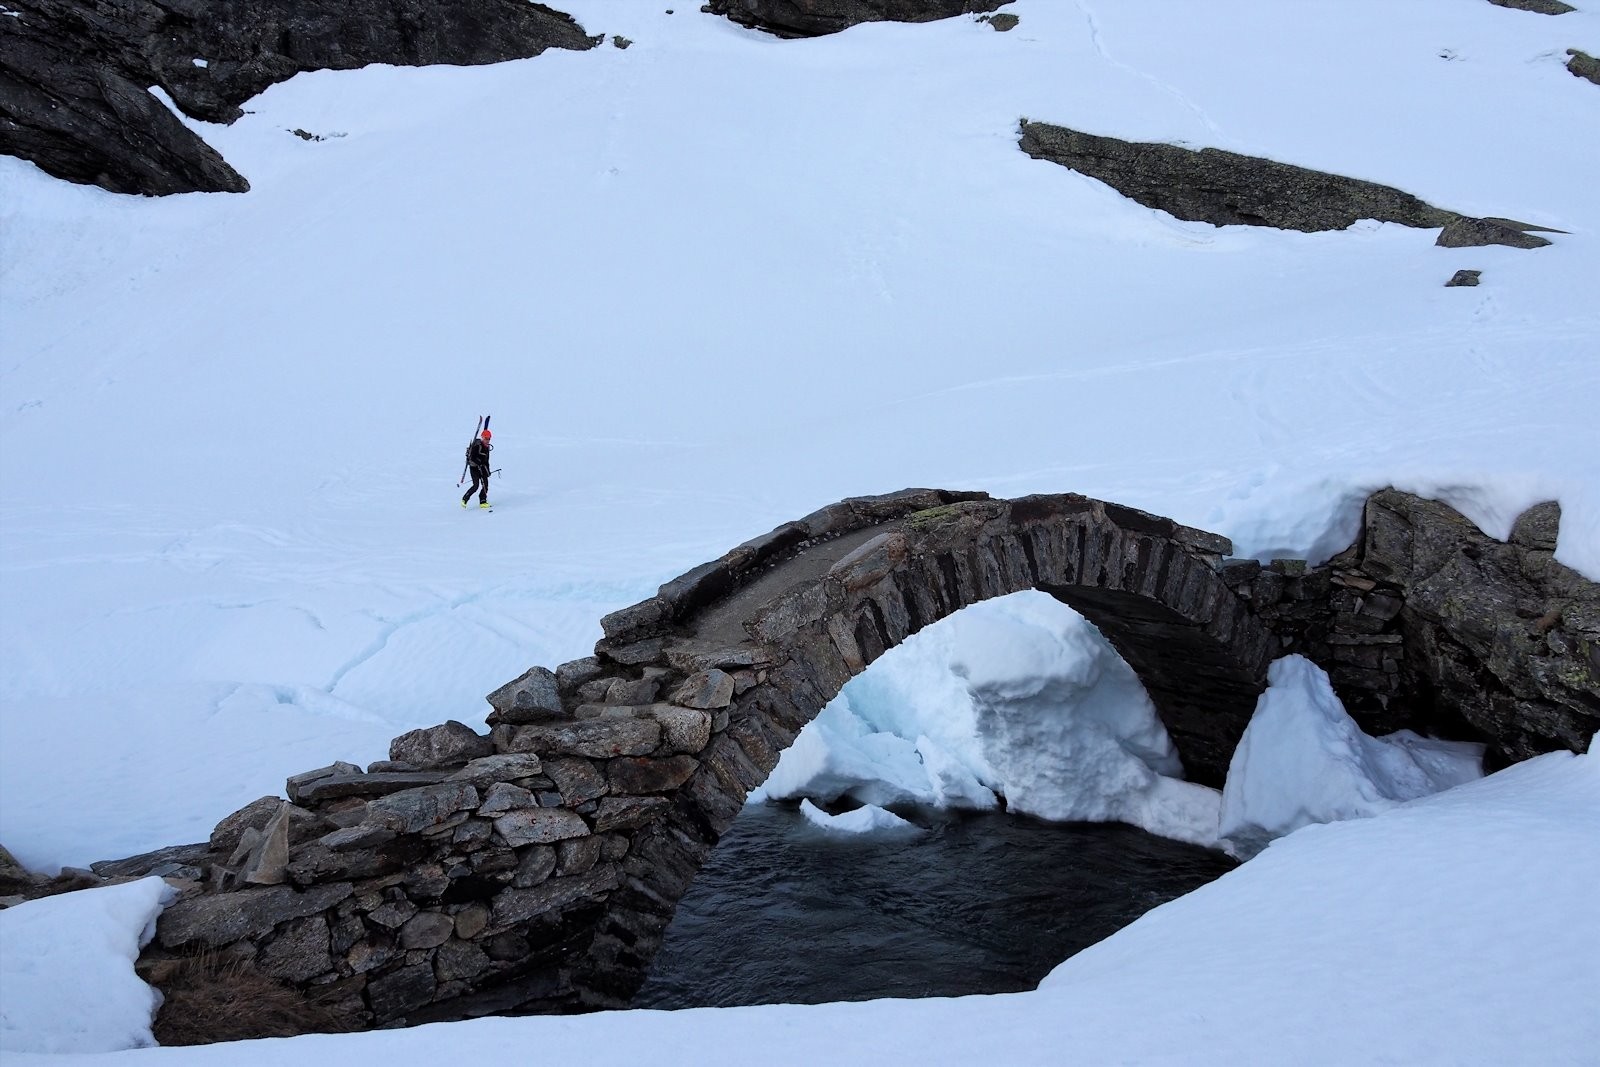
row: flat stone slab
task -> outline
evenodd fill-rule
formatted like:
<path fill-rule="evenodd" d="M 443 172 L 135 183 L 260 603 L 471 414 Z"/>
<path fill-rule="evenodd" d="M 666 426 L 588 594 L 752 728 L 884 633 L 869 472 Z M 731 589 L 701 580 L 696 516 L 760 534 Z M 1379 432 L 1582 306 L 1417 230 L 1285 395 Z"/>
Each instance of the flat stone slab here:
<path fill-rule="evenodd" d="M 320 913 L 352 894 L 353 888 L 348 884 L 328 884 L 300 892 L 289 886 L 274 886 L 191 897 L 170 906 L 161 914 L 157 927 L 157 937 L 163 947 L 174 948 L 193 943 L 217 946 L 230 944 L 244 937 L 258 937 L 271 932 L 279 923 Z"/>
<path fill-rule="evenodd" d="M 391 772 L 340 774 L 319 778 L 291 793 L 291 798 L 298 803 L 312 803 L 354 796 L 378 797 L 422 786 L 436 784 L 450 777 L 451 771 L 413 771 L 409 772 Z"/>

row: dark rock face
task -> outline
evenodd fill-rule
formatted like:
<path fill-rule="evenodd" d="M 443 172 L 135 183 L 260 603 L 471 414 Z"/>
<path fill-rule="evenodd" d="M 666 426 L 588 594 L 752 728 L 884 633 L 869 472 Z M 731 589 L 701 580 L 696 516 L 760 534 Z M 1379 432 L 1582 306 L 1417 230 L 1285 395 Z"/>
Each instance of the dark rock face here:
<path fill-rule="evenodd" d="M 1411 704 L 1443 724 L 1457 715 L 1509 762 L 1560 749 L 1582 751 L 1600 727 L 1600 587 L 1553 559 L 1560 509 L 1553 503 L 1537 506 L 1518 520 L 1508 543 L 1493 540 L 1448 506 L 1391 490 L 1375 494 L 1367 504 L 1358 555 L 1363 571 L 1397 582 L 1406 592 L 1401 620 L 1407 648 L 1401 682 Z"/>
<path fill-rule="evenodd" d="M 1223 576 L 1278 636 L 1282 654 L 1300 652 L 1327 670 L 1345 706 L 1368 733 L 1378 734 L 1406 728 L 1431 736 L 1486 742 L 1491 767 L 1560 749 L 1581 751 L 1600 727 L 1600 586 L 1553 560 L 1560 510 L 1553 502 L 1532 508 L 1519 519 L 1508 542 L 1494 541 L 1449 506 L 1390 489 L 1368 498 L 1358 543 L 1320 567 L 1307 569 L 1298 561 L 1276 561 L 1266 569 L 1249 560 L 1228 564 Z"/>
<path fill-rule="evenodd" d="M 860 23 L 874 21 L 926 22 L 967 14 L 992 12 L 1008 0 L 712 0 L 702 9 L 726 17 L 737 23 L 788 38 L 820 36 L 838 32 Z"/>
<path fill-rule="evenodd" d="M 1583 78 L 1595 84 L 1600 85 L 1600 59 L 1574 48 L 1568 50 L 1569 59 L 1566 66 L 1570 73 L 1578 77 Z"/>
<path fill-rule="evenodd" d="M 1532 248 L 1550 242 L 1524 232 L 1531 228 L 1508 220 L 1473 219 L 1433 206 L 1405 192 L 1373 182 L 1334 175 L 1284 163 L 1209 148 L 1196 151 L 1169 144 L 1130 142 L 1037 122 L 1024 121 L 1019 145 L 1029 156 L 1060 164 L 1103 182 L 1142 205 L 1168 212 L 1180 219 L 1219 225 L 1253 225 L 1308 232 L 1344 229 L 1364 218 L 1422 228 L 1447 228 L 1450 246 L 1493 243 Z"/>
<path fill-rule="evenodd" d="M 190 191 L 245 191 L 249 184 L 146 88 L 161 86 L 187 116 L 213 122 L 231 122 L 242 114 L 239 105 L 271 85 L 306 70 L 355 68 L 372 63 L 473 65 L 534 56 L 549 48 L 585 49 L 597 44 L 567 15 L 519 0 L 463 0 L 444 5 L 404 0 L 16 0 L 0 41 L 0 151 L 31 160 L 51 175 L 116 191 L 156 195 Z"/>
<path fill-rule="evenodd" d="M 1493 4 L 1505 8 L 1549 15 L 1557 15 L 1570 12 L 1576 9 L 1560 0 L 1488 0 Z"/>

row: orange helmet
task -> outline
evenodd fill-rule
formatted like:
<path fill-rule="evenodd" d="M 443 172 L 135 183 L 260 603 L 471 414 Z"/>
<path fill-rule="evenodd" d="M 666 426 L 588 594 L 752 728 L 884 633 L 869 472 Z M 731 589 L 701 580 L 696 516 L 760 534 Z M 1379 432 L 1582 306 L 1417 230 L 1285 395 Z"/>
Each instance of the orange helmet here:
<path fill-rule="evenodd" d="M 480 435 L 485 442 L 490 441 L 492 436 L 491 433 L 488 429 L 484 429 Z"/>

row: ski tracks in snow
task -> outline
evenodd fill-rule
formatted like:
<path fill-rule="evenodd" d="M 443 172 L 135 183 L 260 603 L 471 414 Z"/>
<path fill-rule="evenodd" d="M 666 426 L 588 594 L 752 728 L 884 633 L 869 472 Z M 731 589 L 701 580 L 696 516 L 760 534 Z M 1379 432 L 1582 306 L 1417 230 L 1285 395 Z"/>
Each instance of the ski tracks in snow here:
<path fill-rule="evenodd" d="M 1090 41 L 1097 55 L 1110 65 L 1152 84 L 1170 97 L 1197 119 L 1211 135 L 1213 145 L 1223 140 L 1223 131 L 1196 102 L 1176 86 L 1144 70 L 1124 62 L 1114 56 L 1106 47 L 1098 19 L 1092 7 L 1083 0 L 1075 0 L 1075 5 L 1083 16 L 1087 25 Z"/>

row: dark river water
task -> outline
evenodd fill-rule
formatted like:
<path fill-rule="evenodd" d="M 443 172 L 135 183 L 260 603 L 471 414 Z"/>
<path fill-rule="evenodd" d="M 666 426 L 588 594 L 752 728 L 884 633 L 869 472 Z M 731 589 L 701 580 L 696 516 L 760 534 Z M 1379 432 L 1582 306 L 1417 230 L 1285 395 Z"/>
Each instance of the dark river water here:
<path fill-rule="evenodd" d="M 793 806 L 758 803 L 747 807 L 723 839 L 681 902 L 655 966 L 633 1006 L 661 1008 L 834 1001 L 1007 992 L 1031 989 L 1060 961 L 1103 939 L 1147 911 L 1214 879 L 1236 865 L 1224 855 L 1114 824 L 1051 823 L 1016 815 L 937 812 L 914 817 L 929 830 L 919 834 L 841 834 L 814 828 Z"/>

